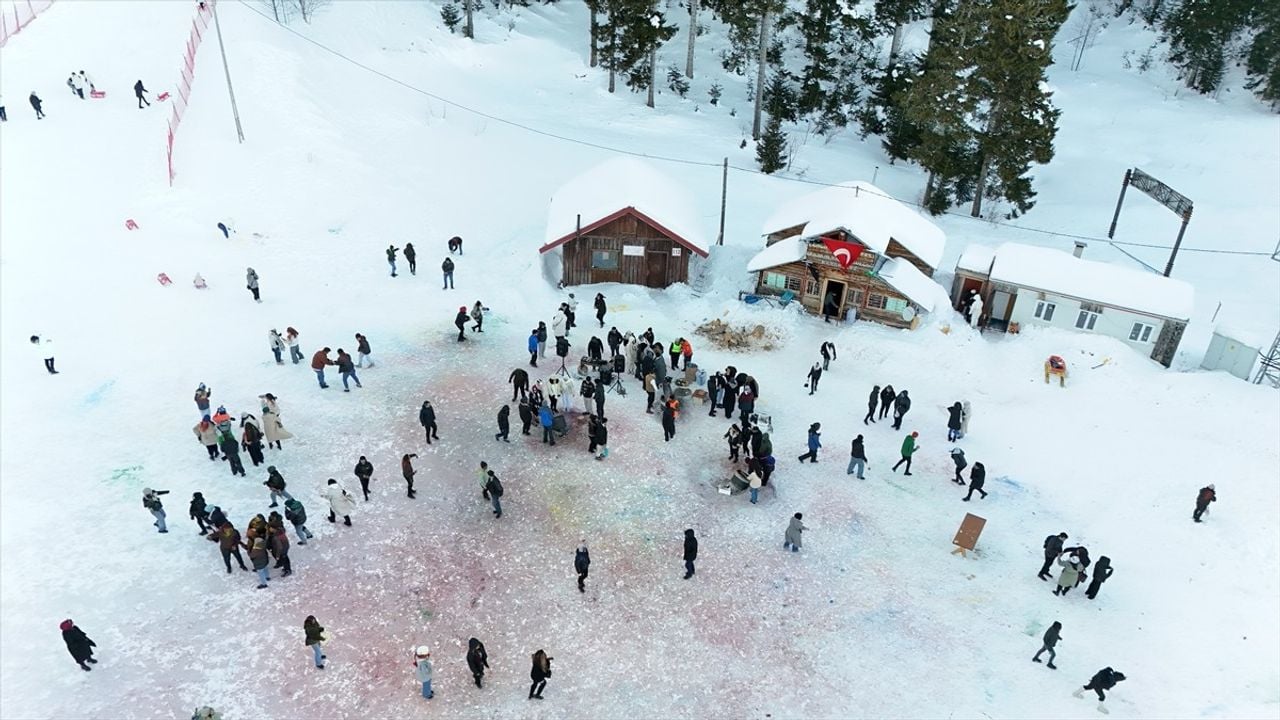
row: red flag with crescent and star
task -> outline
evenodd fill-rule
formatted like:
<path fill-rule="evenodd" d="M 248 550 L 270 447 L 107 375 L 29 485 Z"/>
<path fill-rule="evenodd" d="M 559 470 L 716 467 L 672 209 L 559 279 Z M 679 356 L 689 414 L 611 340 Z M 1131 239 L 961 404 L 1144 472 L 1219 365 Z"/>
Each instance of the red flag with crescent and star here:
<path fill-rule="evenodd" d="M 843 270 L 848 271 L 849 267 L 857 260 L 864 248 L 861 244 L 839 240 L 827 237 L 823 237 L 822 239 L 825 246 L 828 250 L 837 260 L 840 264 Z"/>

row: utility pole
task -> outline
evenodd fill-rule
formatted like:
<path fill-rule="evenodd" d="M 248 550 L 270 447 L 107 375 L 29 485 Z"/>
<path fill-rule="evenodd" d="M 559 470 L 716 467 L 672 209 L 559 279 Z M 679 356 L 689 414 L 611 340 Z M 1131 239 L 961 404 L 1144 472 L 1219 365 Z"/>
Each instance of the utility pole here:
<path fill-rule="evenodd" d="M 723 245 L 727 194 L 728 159 L 725 157 L 723 162 L 722 177 L 722 195 L 720 212 L 719 231 L 717 239 L 717 245 Z"/>
<path fill-rule="evenodd" d="M 698 27 L 697 22 L 697 18 L 699 7 L 699 0 L 690 0 L 689 5 L 690 20 L 689 21 L 689 32 L 686 61 L 685 76 L 691 80 L 694 75 L 694 53 Z"/>
<path fill-rule="evenodd" d="M 244 135 L 235 98 L 222 36 L 217 8 L 218 4 L 216 0 L 211 3 L 220 50 L 225 73 L 234 120 L 239 143 L 243 143 L 244 139 Z"/>

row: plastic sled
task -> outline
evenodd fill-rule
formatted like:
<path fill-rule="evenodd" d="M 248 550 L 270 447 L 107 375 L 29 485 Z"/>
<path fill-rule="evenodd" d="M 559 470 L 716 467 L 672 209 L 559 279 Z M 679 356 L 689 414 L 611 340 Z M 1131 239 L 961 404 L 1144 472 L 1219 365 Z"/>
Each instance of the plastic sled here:
<path fill-rule="evenodd" d="M 166 91 L 159 94 L 156 98 L 156 100 L 161 102 L 165 101 L 170 97 L 170 93 Z"/>
<path fill-rule="evenodd" d="M 127 219 L 125 225 L 128 230 L 134 230 L 138 229 L 137 223 L 132 219 Z"/>
<path fill-rule="evenodd" d="M 172 284 L 171 280 L 166 273 L 162 272 L 157 275 L 157 281 L 163 286 L 168 286 Z"/>
<path fill-rule="evenodd" d="M 105 98 L 106 94 L 105 91 L 91 90 L 90 97 L 96 99 L 100 99 Z"/>

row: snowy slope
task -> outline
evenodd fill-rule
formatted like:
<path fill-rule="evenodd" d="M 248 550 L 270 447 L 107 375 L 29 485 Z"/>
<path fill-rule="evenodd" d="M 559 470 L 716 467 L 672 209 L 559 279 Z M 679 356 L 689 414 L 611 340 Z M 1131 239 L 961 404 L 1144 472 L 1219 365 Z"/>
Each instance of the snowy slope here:
<path fill-rule="evenodd" d="M 1280 417 L 1276 394 L 1220 374 L 1165 372 L 1109 338 L 1032 329 L 1015 338 L 983 339 L 943 317 L 911 334 L 863 323 L 835 329 L 794 313 L 744 307 L 735 299 L 763 217 L 810 186 L 732 174 L 726 246 L 713 251 L 708 293 L 584 286 L 575 352 L 590 333 L 589 298 L 603 290 L 618 328 L 692 338 L 701 366 L 737 365 L 761 380 L 760 410 L 773 414 L 778 472 L 758 507 L 714 493 L 708 483 L 730 473 L 721 436 L 729 423 L 689 412 L 668 445 L 632 380 L 626 398 L 608 397 L 612 457 L 590 462 L 581 426 L 553 450 L 535 442 L 492 443 L 493 421 L 530 328 L 564 297 L 543 280 L 537 255 L 552 191 L 609 155 L 466 114 L 377 77 L 287 33 L 235 3 L 220 9 L 247 140 L 236 144 L 215 46 L 206 42 L 177 148 L 178 185 L 164 186 L 164 106 L 136 111 L 127 90 L 139 76 L 157 93 L 175 79 L 191 8 L 181 3 L 58 3 L 5 48 L 0 73 L 12 121 L 0 126 L 0 553 L 0 717 L 173 717 L 208 702 L 233 717 L 379 717 L 419 713 L 409 648 L 426 642 L 438 660 L 434 714 L 473 717 L 936 716 L 1089 717 L 1095 705 L 1068 694 L 1104 664 L 1129 674 L 1108 704 L 1116 716 L 1276 717 L 1280 701 L 1280 564 L 1277 523 Z M 742 117 L 662 97 L 655 113 L 633 96 L 609 96 L 581 56 L 585 15 L 568 3 L 521 13 L 514 28 L 482 20 L 476 44 L 441 31 L 433 3 L 334 4 L 298 30 L 381 72 L 499 116 L 604 144 L 668 154 L 736 152 Z M 274 391 L 295 440 L 268 455 L 306 505 L 317 541 L 291 551 L 296 574 L 258 592 L 239 569 L 231 577 L 183 516 L 192 490 L 226 508 L 238 528 L 267 505 L 263 471 L 232 479 L 191 438 L 193 387 L 203 380 L 235 416 Z M 1270 233 L 1263 182 L 1234 188 L 1216 158 L 1263 141 L 1275 119 L 1178 97 L 1177 110 L 1231 125 L 1194 147 L 1143 144 L 1141 163 L 1175 157 L 1203 193 L 1216 195 L 1192 225 Z M 1115 167 L 1084 171 L 1138 138 L 1139 119 L 1080 112 L 1041 182 L 1041 204 L 1026 222 L 1049 225 L 1108 210 Z M 351 348 L 355 331 L 369 335 L 378 364 L 350 394 L 318 390 L 309 370 L 271 362 L 266 331 L 298 326 L 307 355 L 324 345 Z M 1117 566 L 1097 601 L 1055 598 L 1035 576 L 1043 536 L 1062 530 Z M 1276 278 L 1269 264 L 1183 258 L 1199 296 L 1232 295 L 1264 320 Z M 890 473 L 902 434 L 859 424 L 869 387 L 889 381 L 915 398 L 905 425 L 923 435 L 912 478 Z M 963 397 L 975 406 L 965 452 L 988 467 L 987 500 L 961 505 L 946 452 L 944 407 Z M 326 524 L 317 488 L 330 476 L 356 486 L 349 470 L 362 453 L 375 463 L 374 500 L 358 509 L 351 529 Z M 784 340 L 773 353 L 718 353 L 691 331 L 709 317 L 768 326 Z M 812 175 L 840 179 L 875 164 L 874 145 L 845 138 L 801 153 Z M 1062 82 L 1065 107 L 1133 91 L 1144 108 L 1160 93 L 1145 78 L 1111 73 Z M 707 229 L 718 221 L 719 168 L 665 167 L 691 188 Z M 70 615 L 99 643 L 102 664 L 83 674 L 67 658 L 55 626 Z M 1014 232 L 946 217 L 948 265 L 969 239 L 1027 239 Z M 504 518 L 494 522 L 471 472 L 485 458 L 507 485 Z M 493 310 L 482 333 L 461 347 L 450 335 L 453 312 L 479 299 Z M 989 518 L 976 560 L 947 554 L 965 510 Z M 556 658 L 545 702 L 525 701 L 528 655 L 540 647 Z M 109 90 L 108 102 L 82 103 L 56 90 L 81 63 Z M 329 669 L 313 671 L 300 628 L 312 613 L 331 631 Z M 841 352 L 816 397 L 806 396 L 801 377 L 829 337 Z M 473 688 L 462 656 L 471 635 L 486 642 L 493 667 L 484 691 Z M 164 488 L 172 533 L 157 537 L 138 501 L 142 486 Z M 1057 674 L 1027 662 L 1053 619 L 1064 623 Z M 420 274 L 388 279 L 382 248 L 416 244 Z M 37 330 L 54 338 L 61 375 L 47 378 L 23 340 Z M 845 449 L 854 433 L 864 433 L 872 464 L 865 482 L 844 476 Z M 446 238 L 466 238 L 453 292 L 435 288 Z M 695 527 L 703 541 L 695 580 L 679 580 L 683 528 Z M 906 198 L 921 181 L 914 169 L 881 166 L 877 185 Z M 1039 363 L 1050 353 L 1065 355 L 1074 373 L 1066 390 L 1042 384 Z M 798 557 L 779 548 L 787 517 L 801 510 L 811 530 Z M 414 413 L 425 397 L 437 406 L 442 443 L 425 447 Z M 594 561 L 585 597 L 573 587 L 573 548 L 585 537 Z M 1194 492 L 1214 481 L 1221 495 L 1204 526 L 1189 523 Z M 405 500 L 395 461 L 418 452 L 419 500 Z M 813 421 L 823 422 L 822 463 L 794 465 Z M 262 275 L 263 304 L 255 306 L 241 284 L 246 265 Z M 20 98 L 39 88 L 50 117 L 36 125 Z M 228 241 L 212 228 L 219 220 L 238 230 Z M 1137 211 L 1121 227 L 1146 233 Z"/>

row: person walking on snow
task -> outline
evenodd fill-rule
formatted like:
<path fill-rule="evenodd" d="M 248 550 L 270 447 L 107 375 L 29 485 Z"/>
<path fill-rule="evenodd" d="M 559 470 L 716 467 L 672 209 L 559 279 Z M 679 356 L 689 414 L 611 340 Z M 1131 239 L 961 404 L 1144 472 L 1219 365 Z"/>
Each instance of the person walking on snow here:
<path fill-rule="evenodd" d="M 359 481 L 361 486 L 365 502 L 369 502 L 369 485 L 374 469 L 373 465 L 362 455 L 355 466 L 353 472 Z"/>
<path fill-rule="evenodd" d="M 2 95 L 0 95 L 0 122 L 7 122 L 7 116 L 5 106 Z"/>
<path fill-rule="evenodd" d="M 281 576 L 286 577 L 292 575 L 292 567 L 288 552 L 290 547 L 286 531 L 281 523 L 279 514 L 273 512 L 272 517 L 276 520 L 276 524 L 272 526 L 270 518 L 268 524 L 269 529 L 267 541 L 271 555 L 277 561 L 273 567 L 281 570 Z"/>
<path fill-rule="evenodd" d="M 262 421 L 262 429 L 267 442 L 267 448 L 275 447 L 277 449 L 282 449 L 282 440 L 294 438 L 292 434 L 284 428 L 280 419 L 280 412 L 276 397 L 271 393 L 266 393 L 258 397 L 261 403 Z"/>
<path fill-rule="evenodd" d="M 419 413 L 419 422 L 424 428 L 426 436 L 426 441 L 428 445 L 432 444 L 432 438 L 439 440 L 434 409 L 429 400 L 424 400 Z"/>
<path fill-rule="evenodd" d="M 460 306 L 454 320 L 454 324 L 458 331 L 457 341 L 462 342 L 466 340 L 465 334 L 465 330 L 469 317 L 468 313 L 465 306 Z"/>
<path fill-rule="evenodd" d="M 268 488 L 271 502 L 269 507 L 272 508 L 278 507 L 278 498 L 284 498 L 287 506 L 287 501 L 293 499 L 286 489 L 287 483 L 275 466 L 272 465 L 267 467 L 268 475 L 268 479 L 262 483 Z"/>
<path fill-rule="evenodd" d="M 886 385 L 880 394 L 880 409 L 878 415 L 878 419 L 885 419 L 893 407 L 896 396 L 896 392 L 891 385 Z"/>
<path fill-rule="evenodd" d="M 1106 556 L 1101 556 L 1094 568 L 1093 572 L 1092 579 L 1086 590 L 1086 598 L 1095 600 L 1101 586 L 1113 573 L 1110 558 Z"/>
<path fill-rule="evenodd" d="M 508 381 L 513 386 L 513 394 L 511 400 L 513 402 L 520 398 L 526 398 L 528 389 L 529 377 L 528 372 L 521 368 L 515 368 L 509 376 Z M 530 352 L 536 354 L 536 348 Z"/>
<path fill-rule="evenodd" d="M 202 493 L 197 491 L 193 493 L 192 499 L 189 506 L 189 517 L 197 523 L 199 529 L 197 534 L 206 535 L 215 529 L 209 519 L 209 511 L 205 500 Z"/>
<path fill-rule="evenodd" d="M 867 462 L 865 454 L 863 435 L 859 434 L 852 442 L 851 447 L 851 457 L 846 474 L 853 474 L 856 470 L 858 479 L 864 479 L 864 472 Z"/>
<path fill-rule="evenodd" d="M 518 405 L 518 412 L 522 425 L 521 433 L 525 436 L 531 435 L 530 429 L 533 422 L 533 410 L 528 399 L 522 399 Z"/>
<path fill-rule="evenodd" d="M 38 120 L 44 118 L 45 114 L 42 109 L 42 100 L 37 95 L 35 91 L 31 91 L 29 98 L 29 101 L 35 112 Z"/>
<path fill-rule="evenodd" d="M 988 494 L 982 489 L 985 481 L 985 468 L 981 462 L 975 462 L 970 472 L 969 493 L 962 499 L 969 502 L 974 492 L 978 492 L 983 500 Z"/>
<path fill-rule="evenodd" d="M 358 388 L 362 388 L 362 384 L 357 376 L 355 365 L 350 355 L 341 348 L 337 349 L 337 358 L 336 363 L 344 388 L 344 392 L 349 392 L 349 380 L 354 381 Z"/>
<path fill-rule="evenodd" d="M 67 84 L 73 94 L 83 100 L 84 96 L 83 87 L 74 71 L 69 77 L 67 81 Z"/>
<path fill-rule="evenodd" d="M 96 643 L 92 640 L 70 619 L 64 619 L 59 626 L 65 644 L 70 654 L 81 669 L 85 671 L 92 671 L 86 663 L 96 664 L 98 661 L 92 657 Z"/>
<path fill-rule="evenodd" d="M 276 329 L 269 330 L 269 345 L 275 359 L 277 365 L 283 364 L 283 352 L 285 348 L 285 344 L 283 339 Z"/>
<path fill-rule="evenodd" d="M 823 359 L 822 370 L 825 371 L 829 369 L 829 365 L 831 361 L 837 359 L 836 346 L 831 341 L 824 341 L 820 348 L 820 352 Z"/>
<path fill-rule="evenodd" d="M 470 317 L 474 324 L 471 328 L 473 332 L 483 332 L 483 309 L 481 301 L 476 301 L 470 313 Z"/>
<path fill-rule="evenodd" d="M 1073 697 L 1082 698 L 1084 690 L 1094 690 L 1099 699 L 1098 711 L 1104 714 L 1109 714 L 1109 710 L 1105 709 L 1105 691 L 1113 689 L 1117 683 L 1126 679 L 1124 674 L 1114 670 L 1108 666 L 1097 672 L 1091 679 L 1089 683 L 1073 692 Z"/>
<path fill-rule="evenodd" d="M 816 393 L 819 381 L 822 374 L 823 370 L 819 363 L 815 362 L 808 374 L 806 383 L 805 384 L 810 390 L 809 394 L 812 395 Z"/>
<path fill-rule="evenodd" d="M 952 406 L 948 408 L 948 420 L 947 424 L 948 430 L 948 442 L 954 442 L 960 437 L 961 433 L 963 410 L 961 403 L 957 401 Z"/>
<path fill-rule="evenodd" d="M 205 383 L 200 383 L 195 391 L 194 398 L 200 417 L 207 419 L 210 414 L 211 399 L 211 389 L 206 387 Z"/>
<path fill-rule="evenodd" d="M 1061 640 L 1060 633 L 1062 626 L 1061 622 L 1055 621 L 1044 634 L 1042 646 L 1032 658 L 1033 662 L 1040 663 L 1040 655 L 1047 651 L 1049 655 L 1047 667 L 1051 669 L 1055 669 L 1054 660 L 1056 656 L 1055 647 L 1057 643 Z"/>
<path fill-rule="evenodd" d="M 955 465 L 955 473 L 952 482 L 963 486 L 965 483 L 960 472 L 967 466 L 967 461 L 963 449 L 957 446 L 950 449 L 950 455 Z"/>
<path fill-rule="evenodd" d="M 495 434 L 495 441 L 500 440 L 509 443 L 510 421 L 509 419 L 510 411 L 509 405 L 505 404 L 500 409 L 497 415 L 498 433 Z"/>
<path fill-rule="evenodd" d="M 311 363 L 311 367 L 316 374 L 320 389 L 326 389 L 329 387 L 325 381 L 324 367 L 336 365 L 333 361 L 328 358 L 328 354 L 332 351 L 329 347 L 324 347 L 313 355 Z"/>
<path fill-rule="evenodd" d="M 822 447 L 820 441 L 820 423 L 812 423 L 808 430 L 808 452 L 802 455 L 798 458 L 802 464 L 807 458 L 811 464 L 817 462 L 818 454 L 818 450 Z"/>
<path fill-rule="evenodd" d="M 51 345 L 53 341 L 47 338 L 42 338 L 38 335 L 31 335 L 30 342 L 36 355 L 42 359 L 46 371 L 50 374 L 59 374 L 54 366 L 55 362 Z"/>
<path fill-rule="evenodd" d="M 222 451 L 224 457 L 229 463 L 232 474 L 244 477 L 246 473 L 239 455 L 239 442 L 231 431 L 219 431 L 219 446 Z"/>
<path fill-rule="evenodd" d="M 307 518 L 304 506 L 295 498 L 291 498 L 285 502 L 285 519 L 289 521 L 294 527 L 299 539 L 299 545 L 305 545 L 309 539 L 314 537 L 312 533 L 306 528 L 305 523 Z"/>
<path fill-rule="evenodd" d="M 453 272 L 454 274 L 454 262 L 449 258 L 445 258 L 442 264 L 442 268 L 444 285 L 442 289 L 453 289 L 454 285 Z"/>
<path fill-rule="evenodd" d="M 150 488 L 144 488 L 142 501 L 144 508 L 148 509 L 157 521 L 153 525 L 158 528 L 158 533 L 168 533 L 165 523 L 166 514 L 163 509 L 163 505 L 159 498 L 159 495 L 168 494 L 168 490 L 154 490 Z"/>
<path fill-rule="evenodd" d="M 482 642 L 473 637 L 469 639 L 466 657 L 467 664 L 473 676 L 474 682 L 478 688 L 482 688 L 482 679 L 485 671 L 489 666 L 487 659 L 487 653 Z"/>
<path fill-rule="evenodd" d="M 552 334 L 557 340 L 567 336 L 568 322 L 566 311 L 566 306 L 562 303 L 553 316 L 551 328 Z"/>
<path fill-rule="evenodd" d="M 228 574 L 232 573 L 231 562 L 231 556 L 235 557 L 242 571 L 249 571 L 240 552 L 241 544 L 241 535 L 225 517 L 218 527 L 218 533 L 209 539 L 216 539 Z M 211 512 L 211 519 L 215 519 L 215 513 Z"/>
<path fill-rule="evenodd" d="M 133 88 L 138 102 L 138 109 L 143 109 L 144 103 L 148 108 L 150 104 L 143 96 L 148 92 L 144 86 L 142 81 L 138 79 Z"/>
<path fill-rule="evenodd" d="M 537 367 L 537 360 L 539 356 L 539 350 L 543 343 L 538 338 L 538 329 L 533 329 L 527 341 L 527 350 L 530 354 L 530 367 Z"/>
<path fill-rule="evenodd" d="M 1069 556 L 1065 552 L 1058 560 L 1058 564 L 1062 567 L 1057 584 L 1054 591 L 1055 596 L 1065 596 L 1077 583 L 1081 570 L 1079 558 L 1073 555 Z"/>
<path fill-rule="evenodd" d="M 260 303 L 259 282 L 259 276 L 252 267 L 248 267 L 246 271 L 246 278 L 247 288 L 251 293 L 255 301 Z"/>
<path fill-rule="evenodd" d="M 408 263 L 411 274 L 416 276 L 416 251 L 411 242 L 406 244 L 403 249 L 403 253 L 405 258 Z"/>
<path fill-rule="evenodd" d="M 330 504 L 329 522 L 336 523 L 336 516 L 343 516 L 345 526 L 352 526 L 349 515 L 356 507 L 354 498 L 337 480 L 329 478 L 325 487 L 320 492 L 321 496 L 328 500 Z"/>
<path fill-rule="evenodd" d="M 540 649 L 532 655 L 532 667 L 530 676 L 532 681 L 530 689 L 529 699 L 542 699 L 542 692 L 546 685 L 546 681 L 551 675 L 550 663 L 553 659 L 546 654 L 544 650 Z"/>
<path fill-rule="evenodd" d="M 1044 563 L 1038 574 L 1039 578 L 1046 581 L 1050 580 L 1050 570 L 1053 563 L 1062 552 L 1065 541 L 1068 537 L 1067 533 L 1063 532 L 1062 533 L 1047 536 L 1043 543 L 1044 557 Z"/>
<path fill-rule="evenodd" d="M 79 70 L 78 75 L 82 87 L 87 86 L 89 87 L 91 93 L 96 92 L 96 86 L 91 77 L 83 70 Z"/>
<path fill-rule="evenodd" d="M 407 498 L 414 499 L 416 495 L 414 488 L 414 478 L 416 471 L 412 465 L 412 459 L 418 457 L 416 454 L 411 453 L 403 455 L 401 464 L 402 474 L 407 484 Z"/>
<path fill-rule="evenodd" d="M 802 513 L 796 512 L 790 520 L 784 536 L 784 549 L 790 548 L 791 552 L 798 552 L 802 544 L 802 533 L 806 528 L 802 522 Z"/>
<path fill-rule="evenodd" d="M 664 441 L 668 441 L 675 436 L 675 399 L 663 401 L 662 405 L 661 420 L 664 433 Z"/>
<path fill-rule="evenodd" d="M 1202 522 L 1201 518 L 1208 510 L 1209 503 L 1216 502 L 1216 492 L 1214 484 L 1209 484 L 1208 486 L 1201 488 L 1197 496 L 1195 504 L 1195 510 L 1193 513 L 1193 518 L 1194 522 L 1198 523 Z"/>
<path fill-rule="evenodd" d="M 576 326 L 576 311 L 578 304 L 574 293 L 571 292 L 565 304 L 565 311 L 567 322 L 566 331 Z"/>
<path fill-rule="evenodd" d="M 317 669 L 324 669 L 324 662 L 327 658 L 323 650 L 323 643 L 326 637 L 324 628 L 319 623 L 315 616 L 310 615 L 305 618 L 303 627 L 305 645 L 313 651 L 314 662 Z"/>
<path fill-rule="evenodd" d="M 574 568 L 578 576 L 577 584 L 581 593 L 585 593 L 585 582 L 589 573 L 590 558 L 588 548 L 584 539 L 580 544 L 575 553 L 574 564 Z"/>
<path fill-rule="evenodd" d="M 596 313 L 596 317 L 600 328 L 603 329 L 604 325 L 604 321 L 607 311 L 605 296 L 598 292 L 594 300 L 594 306 Z M 614 355 L 617 354 L 615 349 Z"/>
<path fill-rule="evenodd" d="M 218 448 L 218 435 L 215 426 L 207 414 L 201 421 L 193 427 L 193 432 L 201 444 L 205 446 L 210 460 L 215 461 L 219 459 Z"/>
<path fill-rule="evenodd" d="M 462 253 L 462 249 L 463 239 L 459 236 L 454 236 L 448 240 L 447 245 L 449 253 L 452 254 L 456 251 L 460 256 Z"/>
<path fill-rule="evenodd" d="M 971 411 L 971 405 L 969 401 L 966 400 L 962 402 L 961 419 L 961 425 L 959 435 L 960 439 L 966 436 L 968 432 L 968 427 Z"/>
<path fill-rule="evenodd" d="M 686 529 L 685 533 L 683 551 L 683 556 L 686 572 L 682 579 L 690 579 L 695 573 L 695 563 L 698 551 L 698 542 L 693 529 Z"/>
<path fill-rule="evenodd" d="M 906 390 L 902 390 L 898 394 L 893 403 L 894 415 L 894 420 L 893 429 L 897 430 L 901 430 L 901 422 L 911 407 L 911 402 Z"/>
<path fill-rule="evenodd" d="M 290 326 L 286 330 L 284 338 L 289 350 L 291 360 L 293 364 L 297 364 L 302 361 L 304 357 L 299 345 L 299 332 L 294 328 Z"/>
<path fill-rule="evenodd" d="M 396 263 L 398 248 L 392 244 L 388 246 L 385 252 L 390 269 L 390 277 L 397 277 L 397 270 Z"/>
<path fill-rule="evenodd" d="M 485 489 L 493 508 L 495 519 L 502 518 L 502 509 L 500 499 L 504 493 L 504 489 L 500 481 L 496 475 L 492 470 L 487 470 L 487 480 L 485 485 Z"/>
<path fill-rule="evenodd" d="M 367 360 L 369 369 L 374 367 L 374 362 L 371 357 L 371 348 L 366 336 L 360 333 L 356 333 L 355 338 L 357 341 L 357 359 L 356 368 L 364 368 Z"/>
<path fill-rule="evenodd" d="M 433 698 L 434 694 L 432 688 L 433 671 L 430 659 L 430 650 L 425 646 L 416 647 L 414 664 L 416 680 L 421 684 L 421 691 L 422 697 L 429 700 Z"/>
<path fill-rule="evenodd" d="M 897 468 L 904 463 L 906 464 L 904 475 L 909 476 L 912 474 L 910 470 L 913 453 L 919 448 L 916 444 L 916 439 L 919 433 L 914 430 L 911 434 L 905 437 L 901 447 L 901 459 L 892 467 L 892 471 L 896 473 Z"/>
<path fill-rule="evenodd" d="M 539 421 L 543 431 L 543 444 L 548 443 L 552 446 L 556 445 L 553 428 L 554 415 L 549 406 L 543 405 L 538 409 L 539 417 Z"/>

